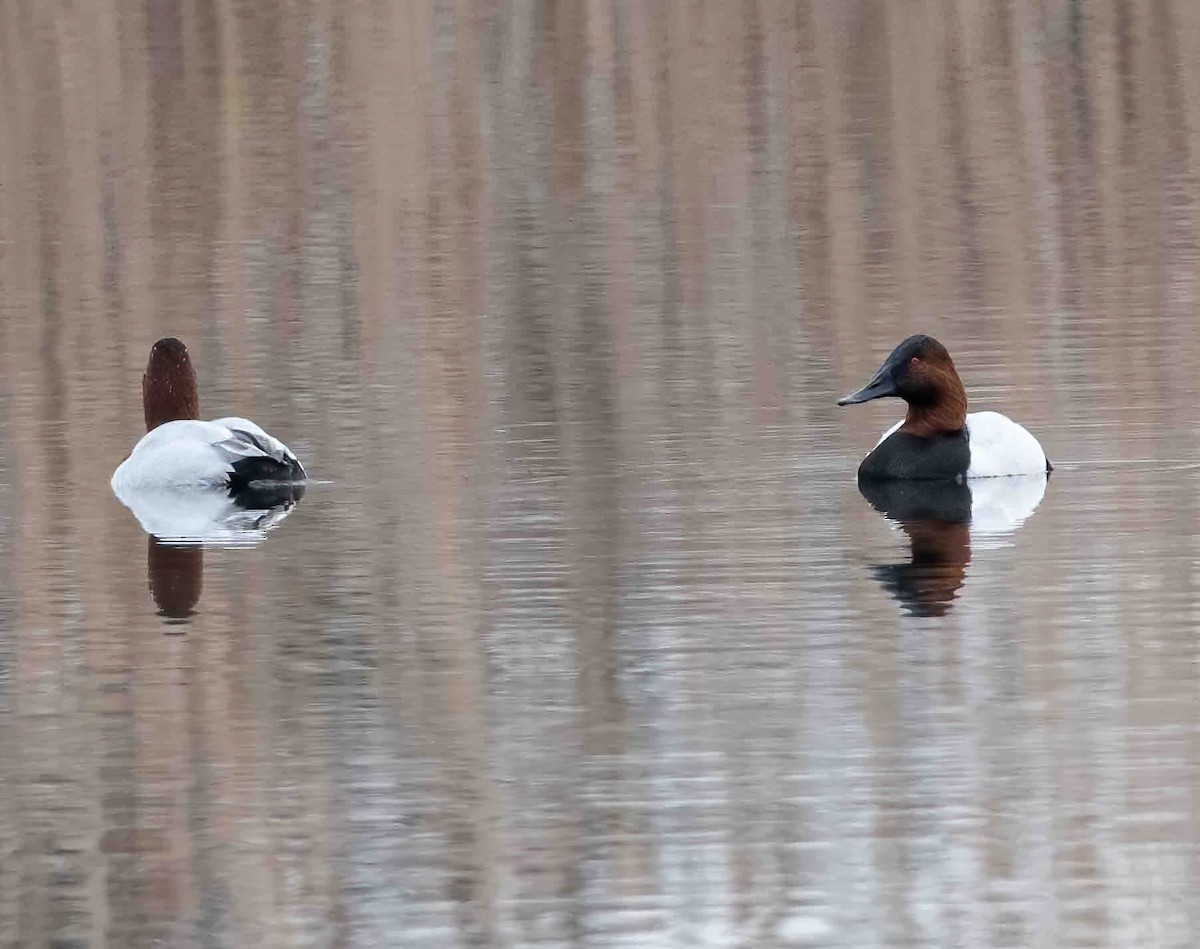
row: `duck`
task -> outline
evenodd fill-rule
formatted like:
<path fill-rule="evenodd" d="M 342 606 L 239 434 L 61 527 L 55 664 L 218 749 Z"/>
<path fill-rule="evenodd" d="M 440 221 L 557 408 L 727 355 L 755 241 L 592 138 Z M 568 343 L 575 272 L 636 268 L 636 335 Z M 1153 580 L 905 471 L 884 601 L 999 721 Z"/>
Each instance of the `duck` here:
<path fill-rule="evenodd" d="M 840 407 L 886 397 L 902 398 L 907 404 L 906 418 L 886 431 L 858 467 L 858 480 L 917 480 L 962 482 L 973 479 L 1023 475 L 1047 476 L 1054 469 L 1036 438 L 1022 425 L 995 411 L 967 413 L 967 394 L 947 348 L 932 336 L 913 334 L 898 344 L 866 385 L 836 402 Z"/>
<path fill-rule="evenodd" d="M 192 487 L 224 487 L 231 496 L 265 483 L 305 481 L 307 472 L 291 449 L 251 421 L 236 416 L 207 421 L 200 420 L 196 375 L 185 345 L 175 337 L 162 338 L 153 345 L 142 381 L 144 417 L 147 430 L 112 476 L 111 488 L 124 503 L 135 492 L 151 489 L 174 489 Z"/>

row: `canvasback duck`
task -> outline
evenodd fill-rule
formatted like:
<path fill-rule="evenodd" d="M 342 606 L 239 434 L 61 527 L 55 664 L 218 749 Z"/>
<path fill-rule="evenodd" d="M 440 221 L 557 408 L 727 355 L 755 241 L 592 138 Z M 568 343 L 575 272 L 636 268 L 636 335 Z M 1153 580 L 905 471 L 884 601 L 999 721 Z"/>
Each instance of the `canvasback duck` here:
<path fill-rule="evenodd" d="M 184 344 L 176 338 L 163 338 L 154 344 L 142 382 L 144 413 L 147 432 L 113 474 L 111 484 L 114 491 L 123 501 L 133 490 L 225 485 L 232 494 L 262 482 L 290 482 L 306 479 L 304 468 L 290 449 L 249 420 L 232 416 L 211 421 L 200 421 L 196 377 Z"/>
<path fill-rule="evenodd" d="M 1047 475 L 1053 468 L 1035 437 L 1021 425 L 996 412 L 967 413 L 967 395 L 948 351 L 936 338 L 916 334 L 899 343 L 865 387 L 838 400 L 838 405 L 854 404 L 884 397 L 899 397 L 907 402 L 907 416 L 885 433 L 859 466 L 858 475 L 861 480 L 948 480 L 960 482 L 966 479 L 1021 475 Z"/>

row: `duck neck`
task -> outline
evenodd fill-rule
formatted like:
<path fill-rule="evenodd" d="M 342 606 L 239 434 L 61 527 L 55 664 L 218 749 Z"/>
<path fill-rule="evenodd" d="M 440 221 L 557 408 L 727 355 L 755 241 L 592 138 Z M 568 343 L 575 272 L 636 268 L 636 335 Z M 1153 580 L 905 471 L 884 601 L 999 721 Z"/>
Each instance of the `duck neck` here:
<path fill-rule="evenodd" d="M 170 372 L 147 372 L 143 378 L 143 392 L 144 414 L 147 431 L 151 431 L 160 425 L 170 421 L 199 418 L 198 395 L 194 371 L 189 363 L 174 367 Z"/>
<path fill-rule="evenodd" d="M 957 433 L 965 427 L 967 412 L 967 398 L 965 390 L 956 373 L 952 369 L 943 379 L 936 389 L 936 397 L 929 401 L 909 402 L 905 420 L 900 430 L 921 437 L 930 437 L 934 435 Z"/>

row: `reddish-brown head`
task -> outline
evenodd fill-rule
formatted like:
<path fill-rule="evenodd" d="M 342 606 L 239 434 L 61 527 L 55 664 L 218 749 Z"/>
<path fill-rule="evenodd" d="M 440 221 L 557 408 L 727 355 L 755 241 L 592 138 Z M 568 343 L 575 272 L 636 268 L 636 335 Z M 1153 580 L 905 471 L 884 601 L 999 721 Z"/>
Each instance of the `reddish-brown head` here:
<path fill-rule="evenodd" d="M 145 422 L 148 432 L 166 422 L 183 419 L 199 419 L 197 379 L 184 344 L 176 338 L 163 338 L 153 345 L 142 383 Z"/>
<path fill-rule="evenodd" d="M 948 351 L 937 339 L 917 334 L 906 339 L 897 346 L 865 387 L 839 400 L 838 405 L 852 404 L 890 396 L 904 399 L 908 404 L 908 412 L 901 430 L 921 437 L 961 431 L 966 421 L 967 396 Z"/>

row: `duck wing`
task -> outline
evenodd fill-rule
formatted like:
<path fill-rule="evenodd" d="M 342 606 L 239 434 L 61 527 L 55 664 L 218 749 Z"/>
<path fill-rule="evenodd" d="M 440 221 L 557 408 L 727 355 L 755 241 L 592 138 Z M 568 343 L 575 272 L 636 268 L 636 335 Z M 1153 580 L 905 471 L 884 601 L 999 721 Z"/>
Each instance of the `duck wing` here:
<path fill-rule="evenodd" d="M 294 453 L 283 443 L 249 420 L 237 417 L 217 419 L 213 424 L 226 428 L 228 435 L 213 443 L 213 447 L 229 465 L 232 471 L 230 478 L 231 487 L 238 488 L 256 481 L 289 481 L 305 479 L 306 472 Z"/>

